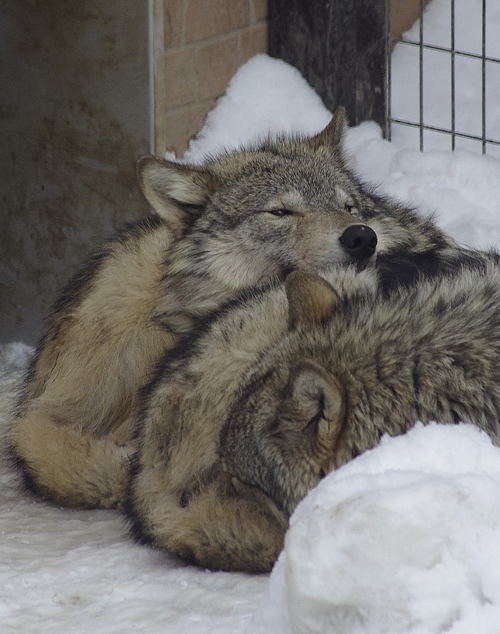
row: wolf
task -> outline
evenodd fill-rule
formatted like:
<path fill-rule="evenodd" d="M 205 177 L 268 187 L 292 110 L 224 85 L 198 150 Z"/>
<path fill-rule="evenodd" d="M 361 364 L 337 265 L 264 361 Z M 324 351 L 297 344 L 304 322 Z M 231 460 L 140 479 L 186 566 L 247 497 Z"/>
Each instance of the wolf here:
<path fill-rule="evenodd" d="M 309 139 L 274 139 L 255 147 L 210 159 L 200 166 L 180 164 L 145 156 L 138 162 L 138 176 L 142 191 L 156 213 L 123 230 L 100 249 L 66 286 L 55 304 L 25 380 L 8 436 L 9 451 L 30 489 L 59 504 L 83 507 L 121 508 L 125 498 L 138 393 L 151 379 L 158 360 L 213 312 L 244 289 L 257 289 L 271 280 L 281 280 L 293 269 L 321 271 L 355 264 L 361 269 L 392 253 L 439 254 L 445 259 L 455 250 L 454 242 L 430 221 L 405 208 L 382 200 L 366 189 L 349 171 L 341 146 L 346 117 L 341 107 L 323 131 Z"/>
<path fill-rule="evenodd" d="M 138 431 L 139 448 L 134 456 L 127 511 L 133 536 L 141 542 L 176 554 L 190 562 L 211 569 L 269 572 L 283 546 L 289 516 L 298 502 L 325 474 L 378 443 L 382 434 L 402 434 L 419 420 L 452 423 L 466 420 L 482 427 L 500 444 L 500 370 L 497 361 L 500 350 L 500 270 L 496 255 L 469 252 L 459 267 L 443 275 L 393 290 L 389 298 L 380 293 L 379 271 L 374 267 L 360 273 L 352 267 L 320 277 L 305 271 L 293 271 L 283 285 L 274 285 L 227 305 L 188 341 L 178 346 L 159 366 L 154 380 L 142 391 Z"/>
<path fill-rule="evenodd" d="M 153 380 L 142 390 L 137 424 L 138 448 L 133 459 L 127 509 L 132 534 L 137 540 L 176 554 L 189 562 L 213 569 L 264 572 L 270 570 L 282 546 L 287 517 L 265 493 L 253 486 L 247 486 L 224 470 L 218 452 L 218 440 L 224 420 L 247 371 L 256 364 L 265 352 L 287 332 L 288 310 L 284 284 L 271 283 L 258 292 L 254 290 L 226 305 L 188 339 L 165 355 Z M 377 288 L 377 277 L 372 267 L 360 272 L 352 266 L 329 274 L 345 296 L 364 286 Z"/>
<path fill-rule="evenodd" d="M 289 304 L 289 331 L 246 375 L 221 430 L 217 451 L 227 472 L 264 492 L 287 515 L 291 514 L 300 500 L 325 474 L 378 444 L 381 435 L 401 435 L 418 422 L 437 421 L 444 424 L 471 423 L 486 431 L 496 445 L 500 445 L 500 271 L 497 258 L 487 258 L 480 264 L 463 266 L 439 279 L 423 281 L 412 288 L 401 289 L 388 301 L 363 290 L 357 295 L 342 298 L 326 281 L 311 274 L 296 271 L 287 279 L 287 296 Z M 319 318 L 318 306 L 330 305 L 328 320 Z"/>

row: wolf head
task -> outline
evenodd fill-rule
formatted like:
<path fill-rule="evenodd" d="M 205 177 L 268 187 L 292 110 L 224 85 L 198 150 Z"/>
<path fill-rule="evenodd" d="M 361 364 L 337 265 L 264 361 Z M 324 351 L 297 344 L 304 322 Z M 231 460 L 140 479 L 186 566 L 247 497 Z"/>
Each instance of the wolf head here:
<path fill-rule="evenodd" d="M 309 139 L 281 139 L 269 141 L 254 149 L 224 155 L 201 166 L 183 165 L 152 157 L 143 157 L 138 164 L 139 179 L 145 196 L 177 238 L 166 257 L 167 271 L 163 292 L 164 299 L 157 316 L 171 331 L 179 334 L 190 332 L 195 320 L 218 308 L 236 292 L 265 284 L 272 280 L 283 280 L 290 271 L 301 270 L 321 273 L 349 265 L 364 268 L 377 264 L 392 280 L 395 270 L 410 266 L 413 277 L 418 276 L 422 260 L 441 262 L 443 253 L 456 247 L 452 240 L 430 221 L 419 217 L 414 211 L 390 202 L 367 190 L 349 169 L 343 152 L 342 143 L 346 124 L 344 109 L 339 107 L 324 131 Z"/>
<path fill-rule="evenodd" d="M 183 301 L 194 295 L 199 298 L 206 294 L 239 290 L 267 282 L 271 279 L 283 279 L 288 272 L 295 269 L 320 271 L 341 265 L 373 263 L 377 244 L 377 233 L 365 222 L 364 213 L 366 203 L 358 185 L 346 168 L 342 148 L 345 120 L 343 108 L 339 108 L 326 128 L 314 138 L 270 141 L 255 149 L 224 155 L 201 166 L 182 165 L 153 157 L 143 157 L 138 164 L 139 179 L 146 198 L 169 226 L 177 241 L 174 246 L 171 261 L 173 276 L 177 276 Z M 195 278 L 204 281 L 195 286 Z"/>
<path fill-rule="evenodd" d="M 219 436 L 219 454 L 226 470 L 246 483 L 260 487 L 285 513 L 290 514 L 297 504 L 320 479 L 333 468 L 334 455 L 341 438 L 346 405 L 343 388 L 338 379 L 325 369 L 328 365 L 315 350 L 315 360 L 310 359 L 309 350 L 301 345 L 300 330 L 326 322 L 340 301 L 330 284 L 318 276 L 299 271 L 289 274 L 286 283 L 286 290 L 289 303 L 289 333 L 248 375 L 233 402 Z"/>
<path fill-rule="evenodd" d="M 357 190 L 346 170 L 341 147 L 345 124 L 344 108 L 339 108 L 326 128 L 312 139 L 270 141 L 258 148 L 225 155 L 200 167 L 177 164 L 154 157 L 143 157 L 138 164 L 139 179 L 146 198 L 169 225 L 177 239 L 189 231 L 204 236 L 204 250 L 217 252 L 218 268 L 226 268 L 228 279 L 240 275 L 241 265 L 235 261 L 235 244 L 239 244 L 247 268 L 253 270 L 258 265 L 260 275 L 267 277 L 271 271 L 303 267 L 315 269 L 326 268 L 333 263 L 358 261 L 371 257 L 376 251 L 377 235 L 363 224 Z M 224 265 L 220 262 L 225 254 L 228 260 Z"/>

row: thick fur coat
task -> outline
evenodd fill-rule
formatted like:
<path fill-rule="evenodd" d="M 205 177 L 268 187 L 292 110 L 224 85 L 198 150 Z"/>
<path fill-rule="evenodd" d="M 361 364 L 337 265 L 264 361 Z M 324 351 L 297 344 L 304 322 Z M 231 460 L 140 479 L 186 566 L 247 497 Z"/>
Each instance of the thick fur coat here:
<path fill-rule="evenodd" d="M 500 270 L 493 256 L 478 254 L 473 264 L 468 255 L 453 273 L 394 291 L 388 299 L 380 295 L 376 270 L 336 274 L 336 292 L 325 279 L 303 272 L 291 273 L 284 287 L 273 288 L 227 307 L 188 344 L 176 349 L 144 392 L 139 428 L 140 446 L 135 459 L 129 506 L 133 532 L 139 539 L 213 569 L 269 571 L 283 545 L 288 518 L 298 502 L 324 475 L 377 443 L 383 433 L 402 434 L 418 421 L 472 422 L 488 432 L 495 442 L 500 442 L 500 364 Z"/>
<path fill-rule="evenodd" d="M 475 266 L 465 265 L 437 280 L 424 281 L 410 289 L 400 289 L 387 301 L 364 291 L 351 297 L 341 297 L 322 280 L 298 272 L 291 275 L 287 283 L 290 319 L 288 333 L 245 375 L 219 437 L 219 451 L 226 469 L 232 474 L 265 492 L 287 515 L 322 476 L 366 450 L 375 447 L 383 434 L 396 435 L 404 433 L 417 422 L 471 423 L 486 431 L 496 444 L 500 444 L 500 267 L 491 260 Z M 327 320 L 317 319 L 316 302 L 331 304 L 330 316 Z"/>
<path fill-rule="evenodd" d="M 270 281 L 281 283 L 291 270 L 326 272 L 355 265 L 359 270 L 377 266 L 382 294 L 402 284 L 411 284 L 422 275 L 433 276 L 454 266 L 456 259 L 466 257 L 456 244 L 429 220 L 420 218 L 414 211 L 381 198 L 363 186 L 348 168 L 342 150 L 344 112 L 339 108 L 326 129 L 313 138 L 270 141 L 257 148 L 221 156 L 198 168 L 146 156 L 138 162 L 140 186 L 157 214 L 123 230 L 92 257 L 89 263 L 73 278 L 56 303 L 26 379 L 8 438 L 9 449 L 31 490 L 63 505 L 112 508 L 123 506 L 128 479 L 129 458 L 134 449 L 132 434 L 140 389 L 150 382 L 162 357 L 228 301 L 247 289 L 257 292 Z"/>

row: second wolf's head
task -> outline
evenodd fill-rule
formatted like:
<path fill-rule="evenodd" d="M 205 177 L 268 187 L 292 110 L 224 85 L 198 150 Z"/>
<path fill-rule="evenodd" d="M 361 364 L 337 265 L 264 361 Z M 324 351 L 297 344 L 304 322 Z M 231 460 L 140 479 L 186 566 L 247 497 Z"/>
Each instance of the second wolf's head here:
<path fill-rule="evenodd" d="M 476 263 L 464 259 L 455 271 L 393 294 L 388 301 L 371 289 L 341 300 L 332 287 L 319 276 L 297 271 L 286 279 L 286 289 L 289 311 L 289 329 L 247 372 L 229 410 L 219 438 L 219 453 L 228 472 L 245 482 L 260 488 L 286 513 L 290 513 L 303 496 L 328 472 L 378 444 L 382 435 L 400 435 L 418 422 L 473 423 L 488 433 L 494 442 L 500 445 L 500 367 L 500 270 L 497 260 L 489 254 L 478 254 Z"/>

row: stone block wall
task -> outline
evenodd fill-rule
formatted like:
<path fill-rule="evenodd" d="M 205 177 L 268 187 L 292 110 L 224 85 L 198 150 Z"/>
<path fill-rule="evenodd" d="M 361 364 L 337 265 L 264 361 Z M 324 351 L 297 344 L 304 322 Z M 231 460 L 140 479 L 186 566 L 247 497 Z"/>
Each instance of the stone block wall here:
<path fill-rule="evenodd" d="M 162 156 L 167 151 L 175 151 L 178 156 L 182 156 L 190 140 L 202 127 L 206 115 L 214 106 L 217 98 L 223 94 L 229 81 L 239 67 L 255 54 L 267 51 L 267 0 L 155 0 L 153 22 L 155 105 L 155 154 Z"/>

